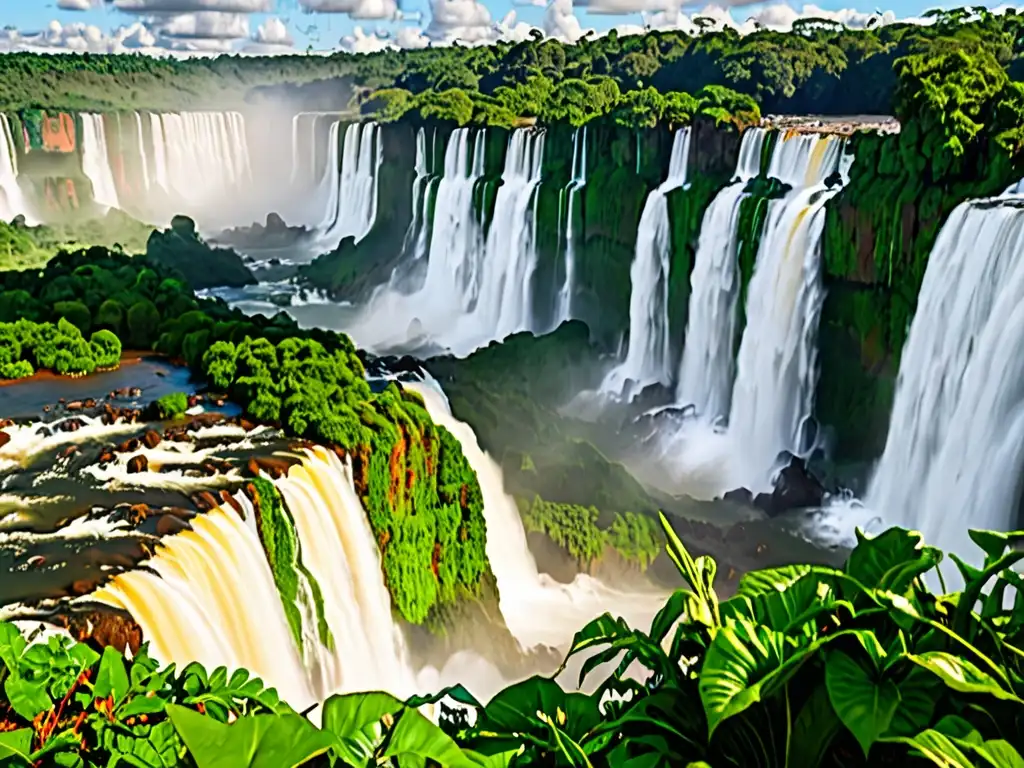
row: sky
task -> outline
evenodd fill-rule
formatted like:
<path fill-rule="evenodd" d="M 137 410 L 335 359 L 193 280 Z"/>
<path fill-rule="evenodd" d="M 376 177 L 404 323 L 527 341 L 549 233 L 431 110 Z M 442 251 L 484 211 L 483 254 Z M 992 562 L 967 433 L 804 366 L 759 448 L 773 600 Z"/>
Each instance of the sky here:
<path fill-rule="evenodd" d="M 365 52 L 387 47 L 420 47 L 449 44 L 456 40 L 473 45 L 500 39 L 524 39 L 536 28 L 545 35 L 571 41 L 591 29 L 599 34 L 616 27 L 621 33 L 641 32 L 644 28 L 673 27 L 692 30 L 692 18 L 704 15 L 747 32 L 759 25 L 784 30 L 800 17 L 825 17 L 859 28 L 876 14 L 882 23 L 898 20 L 915 20 L 930 7 L 954 7 L 962 3 L 939 4 L 917 0 L 893 0 L 880 9 L 872 0 L 817 0 L 821 5 L 789 3 L 782 0 L 483 0 L 0 0 L 0 50 L 140 52 L 156 55 L 196 55 L 230 52 L 257 54 L 342 50 Z"/>

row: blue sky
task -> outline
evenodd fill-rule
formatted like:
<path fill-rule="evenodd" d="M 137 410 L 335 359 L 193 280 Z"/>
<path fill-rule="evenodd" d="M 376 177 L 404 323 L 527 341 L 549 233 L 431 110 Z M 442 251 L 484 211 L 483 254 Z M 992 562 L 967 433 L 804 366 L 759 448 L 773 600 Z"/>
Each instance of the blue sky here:
<path fill-rule="evenodd" d="M 116 29 L 142 25 L 157 35 L 155 46 L 193 47 L 229 46 L 236 51 L 254 37 L 276 44 L 285 27 L 291 42 L 297 50 L 345 47 L 367 50 L 386 37 L 404 45 L 442 41 L 446 38 L 483 39 L 495 34 L 510 36 L 526 34 L 530 27 L 539 27 L 547 33 L 567 37 L 589 28 L 601 31 L 614 27 L 636 27 L 646 23 L 687 27 L 687 17 L 700 13 L 711 0 L 702 0 L 680 7 L 677 0 L 574 0 L 486 0 L 106 0 L 0 0 L 0 25 L 18 28 L 23 48 L 31 33 L 46 30 L 54 19 L 65 28 L 89 24 L 105 36 Z M 897 18 L 915 17 L 936 4 L 910 0 L 894 0 L 880 7 L 869 0 L 819 0 L 813 5 L 772 0 L 751 4 L 743 0 L 717 0 L 717 4 L 729 6 L 732 21 L 741 26 L 751 15 L 769 26 L 785 27 L 794 17 L 836 13 L 856 27 L 878 8 Z M 363 8 L 354 19 L 347 13 L 309 12 L 308 8 Z M 128 47 L 146 48 L 154 42 L 147 36 L 133 38 Z M 67 31 L 63 37 L 51 33 L 47 45 L 58 47 L 66 44 Z M 233 11 L 204 10 L 200 21 L 185 19 L 188 10 L 220 9 Z M 98 41 L 94 29 L 87 48 L 98 51 L 107 40 Z M 271 7 L 273 12 L 237 13 L 240 8 Z M 420 17 L 395 20 L 395 3 L 402 14 Z M 93 6 L 86 10 L 66 10 L 60 6 Z M 75 41 L 66 47 L 85 49 L 86 43 Z M 134 13 L 116 9 L 133 6 L 144 10 Z M 502 24 L 500 31 L 489 30 L 487 22 Z M 409 37 L 395 37 L 403 26 Z M 147 15 L 144 9 L 169 9 Z M 423 27 L 427 37 L 417 37 Z M 612 13 L 592 12 L 602 8 Z M 514 10 L 514 19 L 506 18 Z"/>

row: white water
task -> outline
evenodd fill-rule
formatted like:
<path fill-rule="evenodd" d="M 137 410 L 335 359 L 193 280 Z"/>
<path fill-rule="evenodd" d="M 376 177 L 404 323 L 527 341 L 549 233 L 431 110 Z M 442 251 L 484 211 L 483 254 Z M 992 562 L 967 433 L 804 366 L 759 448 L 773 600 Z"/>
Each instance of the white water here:
<path fill-rule="evenodd" d="M 1009 194 L 992 200 L 963 202 L 949 215 L 931 252 L 916 311 L 902 356 L 895 400 L 886 446 L 869 490 L 866 505 L 891 523 L 919 529 L 928 543 L 976 559 L 977 551 L 966 539 L 965 528 L 1006 530 L 1019 527 L 1016 523 L 1024 463 L 1024 259 L 1024 196 Z"/>
<path fill-rule="evenodd" d="M 321 642 L 309 587 L 301 605 L 303 638 L 301 651 L 296 645 L 258 535 L 252 506 L 243 493 L 234 496 L 246 511 L 246 523 L 227 505 L 193 518 L 192 530 L 164 538 L 146 569 L 121 573 L 89 598 L 127 609 L 139 624 L 160 661 L 182 664 L 195 660 L 212 667 L 246 668 L 277 689 L 295 707 L 305 707 L 335 692 L 384 689 L 403 697 L 417 689 L 401 634 L 391 618 L 391 602 L 383 580 L 378 547 L 353 486 L 351 470 L 331 452 L 320 447 L 304 452 L 303 461 L 276 483 L 292 516 L 300 543 L 302 561 L 322 588 L 324 615 L 333 636 L 333 650 Z"/>
<path fill-rule="evenodd" d="M 109 208 L 118 208 L 120 204 L 109 158 L 103 116 L 99 114 L 88 114 L 82 114 L 83 135 L 82 140 L 82 161 L 83 171 L 92 185 L 94 201 L 99 205 Z"/>
<path fill-rule="evenodd" d="M 630 328 L 626 359 L 606 376 L 600 388 L 603 392 L 629 399 L 646 386 L 655 383 L 668 384 L 672 382 L 668 311 L 668 284 L 671 258 L 670 225 L 667 198 L 668 193 L 685 185 L 690 142 L 690 131 L 688 127 L 675 132 L 668 176 L 665 181 L 648 195 L 638 227 L 635 257 L 631 269 Z"/>
<path fill-rule="evenodd" d="M 461 356 L 515 332 L 533 329 L 533 277 L 537 264 L 535 236 L 536 209 L 544 144 L 543 134 L 529 129 L 514 130 L 509 136 L 502 179 L 493 204 L 493 216 L 488 226 L 482 207 L 486 132 L 457 129 L 451 134 L 446 148 L 443 177 L 438 181 L 433 200 L 433 219 L 429 226 L 429 246 L 418 246 L 413 254 L 427 252 L 426 274 L 421 287 L 410 295 L 391 287 L 377 293 L 355 322 L 344 327 L 360 346 L 377 351 L 407 347 L 420 343 L 433 343 Z"/>
<path fill-rule="evenodd" d="M 685 340 L 678 379 L 676 397 L 678 404 L 693 406 L 697 417 L 709 424 L 728 414 L 735 369 L 734 354 L 739 286 L 737 259 L 739 243 L 739 214 L 747 183 L 759 173 L 761 153 L 766 133 L 763 129 L 753 128 L 743 133 L 734 182 L 723 189 L 711 203 L 703 216 L 693 270 Z"/>
<path fill-rule="evenodd" d="M 810 449 L 804 433 L 812 413 L 817 374 L 817 332 L 824 292 L 821 277 L 820 255 L 825 203 L 842 187 L 827 188 L 823 181 L 838 170 L 842 179 L 851 159 L 842 155 L 845 142 L 835 136 L 786 134 L 775 144 L 768 170 L 794 186 L 781 198 L 770 201 L 754 269 L 747 291 L 746 324 L 737 358 L 727 425 L 715 424 L 713 416 L 688 421 L 676 433 L 662 437 L 655 462 L 661 465 L 670 487 L 701 497 L 711 497 L 742 486 L 756 492 L 769 490 L 780 452 L 804 455 Z M 733 319 L 728 312 L 717 315 L 725 329 L 701 330 L 706 338 L 717 338 L 723 349 Z M 718 378 L 704 391 L 720 398 L 725 386 Z M 721 261 L 724 270 L 735 270 L 735 263 L 726 258 Z M 714 410 L 724 410 L 724 398 Z"/>
<path fill-rule="evenodd" d="M 339 122 L 332 125 L 330 136 L 331 160 L 321 186 L 326 188 L 326 204 L 319 228 L 322 232 L 319 242 L 322 249 L 333 250 L 345 237 L 352 236 L 358 241 L 364 237 L 372 226 L 376 217 L 378 171 L 383 155 L 378 124 L 370 122 L 362 124 L 354 123 L 346 126 L 340 163 L 338 159 L 338 144 Z"/>
<path fill-rule="evenodd" d="M 585 623 L 607 612 L 624 617 L 632 626 L 647 627 L 655 613 L 661 608 L 665 595 L 653 590 L 647 593 L 618 591 L 585 574 L 578 575 L 570 585 L 562 584 L 539 572 L 534 558 L 528 547 L 525 531 L 515 500 L 505 492 L 501 470 L 494 460 L 481 449 L 472 428 L 452 416 L 445 398 L 434 383 L 420 385 L 408 384 L 402 385 L 421 394 L 433 422 L 449 430 L 458 440 L 464 453 L 477 475 L 483 495 L 484 515 L 487 528 L 487 555 L 498 586 L 500 610 L 509 630 L 523 649 L 543 645 L 563 649 Z"/>
<path fill-rule="evenodd" d="M 556 327 L 572 317 L 572 295 L 575 283 L 576 245 L 576 201 L 587 181 L 587 129 L 585 125 L 573 133 L 572 177 L 562 195 L 567 199 L 566 212 L 564 282 L 559 294 L 555 318 Z"/>
<path fill-rule="evenodd" d="M 34 218 L 30 213 L 29 205 L 17 181 L 18 171 L 15 141 L 9 120 L 6 115 L 0 114 L 0 168 L 0 219 L 8 223 L 19 215 L 24 215 L 28 224 L 35 224 Z"/>

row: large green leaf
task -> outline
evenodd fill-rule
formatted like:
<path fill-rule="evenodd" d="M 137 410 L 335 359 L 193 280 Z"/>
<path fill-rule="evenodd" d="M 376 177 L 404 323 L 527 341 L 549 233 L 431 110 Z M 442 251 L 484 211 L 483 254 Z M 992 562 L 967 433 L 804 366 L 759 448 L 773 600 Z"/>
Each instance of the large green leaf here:
<path fill-rule="evenodd" d="M 931 722 L 937 701 L 940 697 L 942 685 L 941 681 L 923 668 L 915 666 L 909 672 L 898 684 L 900 702 L 892 718 L 887 736 L 913 736 L 920 732 Z"/>
<path fill-rule="evenodd" d="M 849 575 L 861 584 L 902 595 L 917 577 L 935 567 L 941 560 L 942 552 L 932 547 L 923 546 L 922 536 L 919 532 L 893 527 L 875 537 L 868 537 L 860 529 L 856 530 L 857 544 L 848 558 L 846 570 Z"/>
<path fill-rule="evenodd" d="M 579 741 L 602 721 L 597 701 L 592 697 L 582 693 L 568 693 L 551 679 L 535 676 L 505 689 L 494 696 L 480 714 L 477 724 L 478 729 L 504 733 L 547 731 L 547 726 L 536 717 L 537 712 L 553 714 L 560 710 L 565 714 L 564 721 L 558 724 L 573 740 Z"/>
<path fill-rule="evenodd" d="M 793 768 L 817 768 L 823 759 L 833 739 L 842 725 L 829 700 L 829 694 L 825 683 L 818 683 L 811 695 L 803 705 L 793 725 L 786 765 Z"/>
<path fill-rule="evenodd" d="M 834 650 L 827 653 L 825 679 L 831 705 L 842 722 L 853 734 L 867 757 L 874 742 L 889 730 L 895 713 L 901 701 L 899 689 L 891 679 L 879 678 L 878 671 L 861 664 L 844 652 Z"/>
<path fill-rule="evenodd" d="M 701 669 L 699 689 L 707 718 L 710 738 L 719 723 L 745 709 L 760 700 L 763 681 L 782 667 L 794 650 L 783 634 L 741 618 L 721 628 L 714 637 Z"/>
<path fill-rule="evenodd" d="M 167 705 L 167 712 L 170 719 L 194 760 L 198 768 L 294 768 L 317 756 L 327 753 L 334 742 L 331 734 L 319 731 L 306 719 L 296 714 L 255 715 L 240 718 L 229 725 L 179 705 Z"/>
<path fill-rule="evenodd" d="M 933 651 L 917 655 L 908 654 L 906 658 L 939 677 L 949 687 L 962 693 L 987 694 L 1002 700 L 1024 704 L 1017 696 L 1001 687 L 995 678 L 982 671 L 968 660 L 945 652 Z"/>
<path fill-rule="evenodd" d="M 33 730 L 28 727 L 7 732 L 0 732 L 0 765 L 32 765 L 33 761 L 29 759 L 33 735 Z"/>
<path fill-rule="evenodd" d="M 690 620 L 705 623 L 712 631 L 716 631 L 721 622 L 719 611 L 718 599 L 713 587 L 717 566 L 713 559 L 707 556 L 702 556 L 696 559 L 692 557 L 669 523 L 664 513 L 659 511 L 659 518 L 666 537 L 666 552 L 686 581 L 691 587 L 696 598 L 696 606 L 689 608 Z"/>
<path fill-rule="evenodd" d="M 926 730 L 913 737 L 897 737 L 886 741 L 902 743 L 910 747 L 916 753 L 933 764 L 942 768 L 974 768 L 973 763 L 958 747 L 952 739 L 935 730 Z"/>
<path fill-rule="evenodd" d="M 18 668 L 18 661 L 26 649 L 27 643 L 18 628 L 13 624 L 6 622 L 0 622 L 0 661 L 12 672 L 16 672 Z"/>
<path fill-rule="evenodd" d="M 387 746 L 380 757 L 414 757 L 418 759 L 430 759 L 443 766 L 454 768 L 470 768 L 473 764 L 463 753 L 457 744 L 439 727 L 416 710 L 406 708 L 400 713 L 387 741 Z"/>
<path fill-rule="evenodd" d="M 98 698 L 106 698 L 112 695 L 115 703 L 120 703 L 130 687 L 130 683 L 122 656 L 113 646 L 107 646 L 104 650 L 97 673 L 94 689 L 94 695 Z"/>
<path fill-rule="evenodd" d="M 837 601 L 834 594 L 834 586 L 842 574 L 829 568 L 805 565 L 791 565 L 781 567 L 750 572 L 741 578 L 736 595 L 721 605 L 721 613 L 724 618 L 746 615 L 757 623 L 766 625 L 777 631 L 788 633 L 802 627 L 823 613 L 835 611 Z"/>
<path fill-rule="evenodd" d="M 322 716 L 323 729 L 337 737 L 333 748 L 338 756 L 354 765 L 362 765 L 371 760 L 386 738 L 388 728 L 383 721 L 386 717 L 391 721 L 405 709 L 404 703 L 390 694 L 382 692 L 372 692 L 331 696 L 324 704 Z"/>
<path fill-rule="evenodd" d="M 11 706 L 17 714 L 25 720 L 31 722 L 38 714 L 48 711 L 53 707 L 53 703 L 45 688 L 45 683 L 38 683 L 27 680 L 16 674 L 11 674 L 4 683 L 4 688 Z"/>
<path fill-rule="evenodd" d="M 989 740 L 980 745 L 975 745 L 973 748 L 975 753 L 984 760 L 986 764 L 996 768 L 1024 768 L 1024 759 L 1015 747 L 1005 740 Z"/>

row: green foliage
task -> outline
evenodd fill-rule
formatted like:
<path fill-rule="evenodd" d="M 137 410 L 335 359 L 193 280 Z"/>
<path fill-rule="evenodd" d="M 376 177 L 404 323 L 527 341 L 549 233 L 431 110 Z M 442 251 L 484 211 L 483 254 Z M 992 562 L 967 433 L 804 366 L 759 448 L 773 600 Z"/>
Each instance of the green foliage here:
<path fill-rule="evenodd" d="M 76 301 L 65 301 L 56 303 L 53 310 L 56 317 L 66 319 L 73 325 L 79 329 L 82 334 L 87 334 L 92 326 L 92 318 L 88 308 L 82 302 Z"/>
<path fill-rule="evenodd" d="M 150 349 L 156 340 L 160 322 L 160 315 L 159 311 L 153 302 L 147 299 L 143 299 L 130 306 L 127 315 L 128 340 L 134 349 Z"/>
<path fill-rule="evenodd" d="M 103 331 L 96 332 L 90 339 L 86 339 L 78 328 L 66 319 L 60 318 L 57 323 L 36 323 L 26 320 L 20 320 L 15 323 L 0 323 L 0 339 L 7 341 L 0 355 L 0 378 L 23 378 L 31 375 L 37 369 L 48 369 L 59 375 L 80 375 L 92 373 L 98 368 L 116 367 L 120 359 L 120 342 Z"/>
<path fill-rule="evenodd" d="M 583 566 L 587 567 L 599 561 L 604 555 L 607 548 L 611 548 L 625 560 L 636 564 L 642 571 L 647 569 L 661 551 L 662 539 L 657 525 L 650 516 L 628 512 L 615 514 L 610 525 L 601 528 L 599 521 L 602 513 L 595 507 L 549 502 L 537 497 L 523 511 L 523 522 L 527 530 L 545 535 Z"/>
<path fill-rule="evenodd" d="M 972 531 L 970 536 L 986 553 L 982 570 L 954 559 L 967 585 L 961 593 L 938 595 L 929 592 L 920 576 L 936 568 L 942 553 L 922 545 L 919 533 L 894 528 L 875 538 L 861 536 L 844 569 L 795 565 L 747 573 L 733 598 L 721 602 L 714 591 L 716 564 L 708 557 L 693 559 L 662 517 L 667 550 L 689 587 L 675 592 L 644 632 L 606 614 L 577 632 L 567 659 L 586 652 L 580 682 L 606 662 L 617 662 L 611 674 L 597 684 L 594 694 L 565 693 L 552 680 L 536 677 L 502 691 L 484 707 L 457 686 L 428 700 L 450 698 L 476 708 L 475 724 L 451 718 L 442 722 L 460 744 L 487 754 L 521 749 L 512 765 L 616 766 L 627 765 L 863 766 L 907 762 L 945 766 L 1020 765 L 1022 741 L 1015 723 L 1023 713 L 1020 642 L 1024 623 L 1019 610 L 1024 582 L 1009 567 L 1024 557 L 1009 545 L 1019 535 Z M 626 677 L 629 664 L 638 664 L 647 672 Z M 618 701 L 602 701 L 606 691 L 621 695 Z"/>
<path fill-rule="evenodd" d="M 175 216 L 168 230 L 152 232 L 146 246 L 146 253 L 149 261 L 180 273 L 191 287 L 197 290 L 221 286 L 238 287 L 255 284 L 256 280 L 237 253 L 230 249 L 212 248 L 200 238 L 191 219 L 183 216 Z"/>
<path fill-rule="evenodd" d="M 155 407 L 161 419 L 172 419 L 182 416 L 188 408 L 188 396 L 184 393 L 178 392 L 162 396 L 155 401 Z"/>
<path fill-rule="evenodd" d="M 296 646 L 304 651 L 302 617 L 306 610 L 316 615 L 318 637 L 325 648 L 333 649 L 334 641 L 324 615 L 324 603 L 320 586 L 303 562 L 300 544 L 294 521 L 274 483 L 262 478 L 252 480 L 256 489 L 258 502 L 256 506 L 258 529 Z"/>

